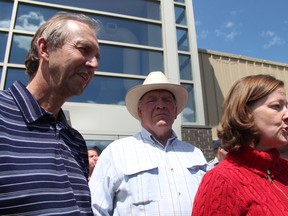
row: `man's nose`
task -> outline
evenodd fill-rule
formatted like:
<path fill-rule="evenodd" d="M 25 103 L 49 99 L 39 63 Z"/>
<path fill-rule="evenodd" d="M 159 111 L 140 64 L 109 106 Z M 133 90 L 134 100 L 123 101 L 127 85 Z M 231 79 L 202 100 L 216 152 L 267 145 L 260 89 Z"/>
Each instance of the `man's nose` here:
<path fill-rule="evenodd" d="M 97 70 L 99 65 L 98 64 L 98 60 L 95 56 L 91 58 L 86 61 L 86 66 L 88 66 L 94 69 L 95 70 Z"/>

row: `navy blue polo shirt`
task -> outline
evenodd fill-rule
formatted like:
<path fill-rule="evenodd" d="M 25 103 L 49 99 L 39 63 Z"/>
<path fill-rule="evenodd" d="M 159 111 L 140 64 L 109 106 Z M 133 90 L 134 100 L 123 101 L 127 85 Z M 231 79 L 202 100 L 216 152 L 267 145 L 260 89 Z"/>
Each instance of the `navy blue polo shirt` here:
<path fill-rule="evenodd" d="M 83 137 L 75 130 L 69 126 L 62 110 L 61 110 L 57 119 L 51 114 L 42 109 L 27 89 L 19 82 L 15 82 L 9 89 L 0 92 L 0 215 L 12 214 L 19 215 L 92 215 L 91 207 L 90 192 L 87 182 L 88 172 L 88 164 L 87 149 Z"/>

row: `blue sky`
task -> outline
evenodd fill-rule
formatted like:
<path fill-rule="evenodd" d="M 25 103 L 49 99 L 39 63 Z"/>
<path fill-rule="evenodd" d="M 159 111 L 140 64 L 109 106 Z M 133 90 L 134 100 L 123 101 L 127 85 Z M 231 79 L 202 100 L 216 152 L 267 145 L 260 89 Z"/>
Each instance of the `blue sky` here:
<path fill-rule="evenodd" d="M 196 27 L 197 41 L 198 48 L 223 52 L 256 58 L 284 63 L 288 63 L 288 0 L 276 0 L 274 1 L 268 0 L 193 0 L 194 14 Z"/>

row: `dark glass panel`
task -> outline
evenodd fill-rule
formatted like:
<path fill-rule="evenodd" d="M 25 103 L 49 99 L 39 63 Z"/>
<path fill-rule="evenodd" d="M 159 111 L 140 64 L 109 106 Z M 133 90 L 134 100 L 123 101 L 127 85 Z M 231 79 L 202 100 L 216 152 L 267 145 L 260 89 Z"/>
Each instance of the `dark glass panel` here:
<path fill-rule="evenodd" d="M 179 55 L 179 67 L 180 75 L 180 79 L 185 80 L 192 80 L 191 62 L 190 56 L 186 55 Z"/>
<path fill-rule="evenodd" d="M 0 3 L 0 11 L 1 9 L 0 16 L 0 27 L 5 28 L 9 28 L 11 20 L 11 17 L 13 5 L 13 1 L 5 1 L 1 0 Z"/>
<path fill-rule="evenodd" d="M 61 5 L 73 6 L 73 7 L 89 9 L 90 10 L 95 10 L 114 13 L 133 16 L 151 19 L 160 20 L 160 2 L 148 0 L 120 0 L 122 1 L 116 0 L 92 0 L 94 1 L 88 0 L 61 0 Z M 46 2 L 55 4 L 59 4 L 59 0 L 41 0 L 42 2 Z"/>
<path fill-rule="evenodd" d="M 8 34 L 3 32 L 0 32 L 0 62 L 4 62 L 5 53 L 6 49 L 7 40 L 8 36 Z"/>
<path fill-rule="evenodd" d="M 186 29 L 182 29 L 178 28 L 176 29 L 177 33 L 177 40 L 178 50 L 185 51 L 189 51 L 188 37 L 188 33 Z"/>
<path fill-rule="evenodd" d="M 185 11 L 185 7 L 175 6 L 175 16 L 176 24 L 186 25 L 186 18 Z"/>
<path fill-rule="evenodd" d="M 120 42 L 158 47 L 162 47 L 162 32 L 160 24 L 155 24 L 132 20 L 122 18 L 118 18 L 100 15 L 85 14 L 95 19 L 100 21 L 102 26 L 101 30 L 98 36 L 99 39 Z M 52 16 L 61 10 L 59 10 L 31 5 L 22 4 L 19 8 L 17 16 L 15 29 L 36 32 L 40 25 L 50 18 Z"/>
<path fill-rule="evenodd" d="M 117 46 L 105 45 L 100 45 L 100 55 L 101 57 L 99 63 L 99 71 L 130 74 L 144 75 L 148 75 L 149 71 L 159 70 L 163 71 L 163 53 L 158 51 L 153 51 L 122 47 Z"/>
<path fill-rule="evenodd" d="M 196 122 L 196 118 L 195 103 L 194 92 L 193 85 L 189 84 L 182 84 L 188 91 L 188 101 L 186 106 L 183 111 L 183 122 Z"/>
<path fill-rule="evenodd" d="M 1 83 L 2 72 L 3 68 L 1 66 L 0 68 L 0 81 Z"/>
<path fill-rule="evenodd" d="M 26 36 L 14 34 L 13 36 L 13 40 L 11 48 L 11 54 L 10 52 L 9 62 L 11 63 L 24 64 L 25 59 L 28 52 L 30 48 L 30 45 L 32 38 L 31 36 Z"/>
<path fill-rule="evenodd" d="M 13 83 L 17 80 L 21 82 L 22 82 L 22 84 L 26 85 L 28 84 L 29 78 L 27 74 L 26 74 L 24 69 L 18 69 L 12 68 L 8 68 L 6 79 L 5 85 L 5 89 L 9 88 Z"/>
<path fill-rule="evenodd" d="M 40 25 L 47 21 L 47 20 L 58 12 L 62 11 L 64 10 L 59 9 L 55 9 L 42 6 L 38 6 L 25 4 L 23 3 L 19 3 L 16 20 L 15 27 L 15 29 L 19 30 L 23 30 L 27 31 L 36 32 Z"/>
<path fill-rule="evenodd" d="M 93 15 L 93 19 L 94 18 L 101 21 L 102 27 L 99 36 L 98 34 L 99 39 L 128 43 L 134 44 L 145 45 L 149 46 L 162 47 L 162 34 L 161 25 L 132 20 L 97 15 L 97 16 Z"/>
<path fill-rule="evenodd" d="M 82 94 L 81 96 L 74 97 L 69 100 L 70 102 L 93 103 L 104 104 L 125 105 L 125 96 L 128 90 L 132 87 L 136 85 L 139 85 L 143 83 L 143 80 L 113 77 L 95 76 Z"/>
<path fill-rule="evenodd" d="M 85 140 L 86 142 L 86 144 L 88 148 L 95 147 L 95 146 L 99 148 L 102 151 L 112 142 L 115 140 Z"/>

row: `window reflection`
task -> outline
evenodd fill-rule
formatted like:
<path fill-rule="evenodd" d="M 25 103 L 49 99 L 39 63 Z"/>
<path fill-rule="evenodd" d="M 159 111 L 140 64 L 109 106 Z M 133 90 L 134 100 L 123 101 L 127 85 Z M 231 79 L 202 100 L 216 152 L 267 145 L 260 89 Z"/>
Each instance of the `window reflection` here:
<path fill-rule="evenodd" d="M 159 24 L 147 23 L 139 21 L 111 17 L 99 15 L 95 15 L 87 14 L 87 15 L 92 17 L 101 22 L 103 26 L 99 35 L 98 34 L 99 39 L 106 40 L 143 45 L 153 46 L 158 47 L 162 47 L 162 40 L 161 25 Z M 15 29 L 20 30 L 24 30 L 34 32 L 38 29 L 38 27 L 51 17 L 51 16 L 60 11 L 55 9 L 48 8 L 23 4 L 19 8 L 17 16 Z"/>
<path fill-rule="evenodd" d="M 82 94 L 83 95 L 75 97 L 68 100 L 71 102 L 92 103 L 107 104 L 121 105 L 125 105 L 125 96 L 128 90 L 133 86 L 142 84 L 143 80 L 131 79 L 124 78 L 95 76 Z"/>
<path fill-rule="evenodd" d="M 92 4 L 90 0 L 61 0 L 61 5 L 73 6 L 79 8 L 86 8 L 86 9 L 102 11 L 115 13 L 120 14 L 135 16 L 139 17 L 152 19 L 156 20 L 160 20 L 160 2 L 148 0 L 108 0 L 102 1 L 104 0 L 94 0 Z M 42 2 L 46 2 L 50 3 L 59 4 L 59 0 L 41 0 Z"/>
<path fill-rule="evenodd" d="M 186 25 L 186 20 L 185 11 L 185 7 L 175 6 L 175 14 L 176 24 Z"/>
<path fill-rule="evenodd" d="M 138 21 L 104 16 L 97 15 L 92 17 L 96 19 L 100 20 L 102 24 L 102 28 L 100 34 L 98 35 L 99 39 L 108 40 L 127 43 L 152 46 L 158 47 L 162 47 L 162 39 L 161 26 L 158 24 L 147 23 Z"/>
<path fill-rule="evenodd" d="M 174 0 L 174 2 L 177 2 L 184 3 L 184 0 Z"/>
<path fill-rule="evenodd" d="M 47 8 L 40 6 L 36 6 L 23 4 L 19 3 L 18 11 L 16 19 L 15 29 L 20 30 L 24 30 L 34 32 L 39 28 L 39 26 L 45 22 L 52 16 L 59 12 L 64 10 L 58 9 Z"/>
<path fill-rule="evenodd" d="M 180 75 L 180 79 L 185 80 L 192 80 L 191 62 L 190 56 L 186 55 L 179 55 L 179 67 Z"/>
<path fill-rule="evenodd" d="M 183 111 L 183 116 L 182 118 L 183 122 L 196 122 L 196 118 L 195 103 L 194 92 L 193 85 L 187 84 L 182 84 L 188 91 L 188 101 L 186 106 Z"/>
<path fill-rule="evenodd" d="M 1 66 L 0 68 L 0 81 L 1 83 L 2 72 L 3 68 Z"/>
<path fill-rule="evenodd" d="M 1 10 L 0 15 L 0 27 L 7 28 L 9 28 L 10 24 L 12 11 L 13 5 L 13 1 L 2 1 L 4 0 L 0 1 L 0 6 Z"/>
<path fill-rule="evenodd" d="M 1 47 L 0 52 L 0 62 L 3 62 L 4 61 L 5 51 L 7 41 L 8 35 L 7 33 L 1 33 L 0 31 L 0 49 Z"/>
<path fill-rule="evenodd" d="M 9 88 L 13 83 L 17 80 L 21 82 L 26 86 L 28 84 L 29 78 L 27 74 L 25 73 L 25 69 L 20 69 L 8 68 L 7 73 L 5 85 L 5 89 Z"/>
<path fill-rule="evenodd" d="M 186 29 L 182 29 L 178 28 L 176 29 L 177 33 L 177 40 L 178 50 L 187 51 L 189 51 L 188 42 L 188 33 Z"/>
<path fill-rule="evenodd" d="M 87 147 L 90 148 L 88 147 L 92 147 L 96 146 L 97 147 L 102 151 L 112 142 L 115 140 L 85 140 L 86 142 Z"/>
<path fill-rule="evenodd" d="M 152 51 L 129 48 L 116 46 L 104 45 L 100 45 L 100 52 L 101 58 L 99 64 L 99 71 L 130 74 L 144 75 L 148 75 L 149 71 L 156 70 L 163 70 L 163 53 L 158 51 Z"/>
<path fill-rule="evenodd" d="M 10 59 L 9 57 L 9 62 L 12 63 L 24 64 L 25 59 L 28 52 L 30 48 L 30 45 L 32 38 L 33 37 L 14 34 L 13 36 L 13 40 L 11 50 Z"/>

